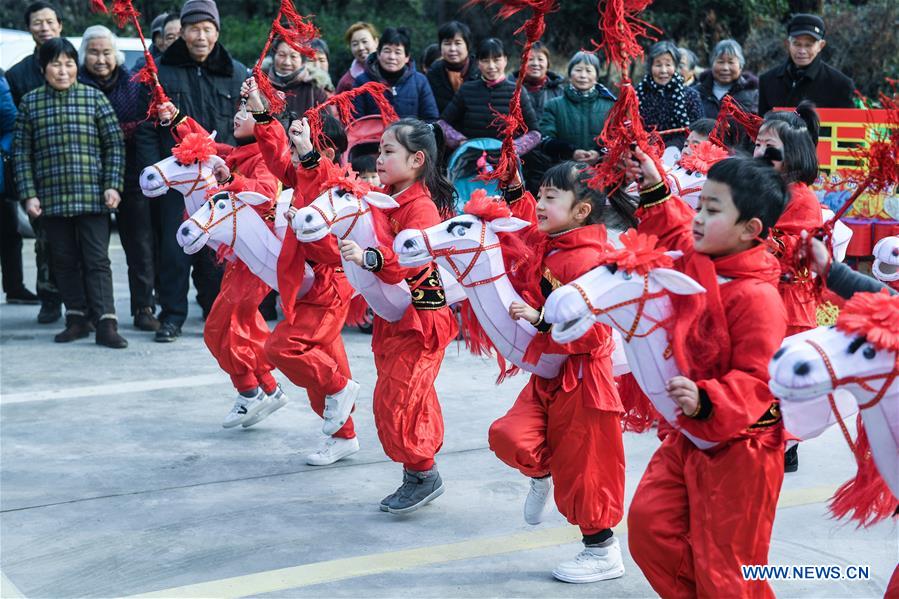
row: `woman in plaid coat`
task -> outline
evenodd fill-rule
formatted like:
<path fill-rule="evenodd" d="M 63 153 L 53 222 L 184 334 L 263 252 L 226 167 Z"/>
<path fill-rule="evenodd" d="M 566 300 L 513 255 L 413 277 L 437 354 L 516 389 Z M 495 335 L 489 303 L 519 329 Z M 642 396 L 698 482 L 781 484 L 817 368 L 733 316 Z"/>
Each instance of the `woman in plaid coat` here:
<path fill-rule="evenodd" d="M 14 145 L 16 181 L 20 198 L 24 198 L 26 211 L 33 217 L 42 215 L 51 249 L 51 257 L 59 288 L 66 307 L 66 329 L 54 338 L 56 342 L 67 342 L 88 336 L 92 324 L 96 324 L 96 343 L 110 347 L 125 348 L 128 342 L 118 334 L 108 250 L 110 231 L 109 212 L 118 206 L 123 182 L 125 157 L 123 136 L 112 106 L 100 90 L 77 83 L 77 51 L 65 38 L 55 38 L 41 46 L 38 59 L 47 84 L 24 96 L 20 105 Z"/>

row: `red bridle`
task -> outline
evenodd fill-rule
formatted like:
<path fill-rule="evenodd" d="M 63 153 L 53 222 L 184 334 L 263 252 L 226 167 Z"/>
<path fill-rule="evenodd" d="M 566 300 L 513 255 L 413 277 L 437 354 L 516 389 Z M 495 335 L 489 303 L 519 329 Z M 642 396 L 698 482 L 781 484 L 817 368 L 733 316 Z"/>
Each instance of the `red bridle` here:
<path fill-rule="evenodd" d="M 354 195 L 357 203 L 357 211 L 353 213 L 331 219 L 318 206 L 313 203 L 308 205 L 313 209 L 320 214 L 330 230 L 335 224 L 344 220 L 353 219 L 343 236 L 337 236 L 341 241 L 346 240 L 362 216 L 371 212 L 371 208 L 363 206 L 361 198 Z M 332 212 L 336 213 L 333 197 L 332 190 L 328 189 L 328 199 Z"/>
<path fill-rule="evenodd" d="M 482 254 L 489 250 L 502 247 L 499 242 L 485 246 L 487 224 L 481 220 L 480 240 L 476 247 L 463 249 L 459 249 L 454 246 L 444 249 L 433 249 L 426 230 L 421 230 L 422 237 L 428 251 L 433 258 L 444 257 L 446 261 L 460 284 L 466 288 L 474 287 L 494 282 L 507 274 L 505 270 L 498 274 L 479 281 L 474 281 L 466 283 L 464 279 L 470 274 Z M 474 254 L 469 264 L 462 271 L 452 258 L 462 254 Z"/>
<path fill-rule="evenodd" d="M 197 161 L 198 174 L 197 178 L 193 179 L 177 180 L 169 180 L 165 175 L 161 168 L 155 163 L 151 165 L 159 174 L 166 186 L 171 189 L 178 185 L 191 185 L 190 189 L 181 194 L 187 196 L 191 195 L 195 191 L 208 189 L 210 186 L 210 177 L 204 177 L 202 171 L 202 164 Z"/>
<path fill-rule="evenodd" d="M 215 200 L 209 199 L 210 207 L 209 217 L 204 225 L 200 223 L 192 216 L 188 219 L 195 224 L 205 233 L 209 234 L 210 230 L 230 217 L 232 218 L 232 239 L 228 247 L 232 249 L 236 243 L 237 229 L 237 221 L 236 216 L 238 212 L 248 205 L 242 202 L 238 207 L 236 200 L 236 195 L 232 192 L 227 192 L 231 203 L 232 212 L 221 217 L 215 221 Z"/>
<path fill-rule="evenodd" d="M 863 377 L 855 376 L 838 377 L 828 356 L 822 347 L 812 340 L 804 340 L 821 356 L 831 380 L 832 389 L 852 383 L 857 384 L 866 391 L 875 394 L 871 400 L 859 404 L 859 410 L 871 408 L 881 401 L 892 384 L 899 376 L 899 351 L 897 354 L 894 368 L 888 373 L 868 375 Z M 869 381 L 882 380 L 883 383 L 879 390 L 867 384 Z M 832 400 L 831 405 L 835 408 Z"/>
<path fill-rule="evenodd" d="M 648 301 L 665 296 L 665 291 L 650 293 L 648 288 L 649 284 L 649 276 L 644 276 L 643 292 L 640 296 L 603 308 L 594 307 L 584 289 L 576 283 L 568 283 L 579 292 L 583 300 L 594 316 L 606 314 L 615 326 L 622 333 L 625 342 L 629 342 L 634 338 L 645 338 L 666 324 L 670 318 L 660 321 L 656 321 L 644 313 L 645 307 Z M 632 324 L 627 329 L 619 323 L 611 314 L 613 310 L 633 304 L 637 304 L 637 310 Z M 654 323 L 646 332 L 640 334 L 636 333 L 639 324 L 644 316 Z"/>

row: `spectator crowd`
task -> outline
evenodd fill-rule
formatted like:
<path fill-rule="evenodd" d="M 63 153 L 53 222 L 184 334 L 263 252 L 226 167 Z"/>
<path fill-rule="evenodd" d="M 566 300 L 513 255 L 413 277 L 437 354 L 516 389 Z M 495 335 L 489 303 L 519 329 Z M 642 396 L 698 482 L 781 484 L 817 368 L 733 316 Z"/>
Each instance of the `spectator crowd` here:
<path fill-rule="evenodd" d="M 177 340 L 189 311 L 188 287 L 192 277 L 204 318 L 218 294 L 223 270 L 210 249 L 188 256 L 176 242 L 176 232 L 184 219 L 184 199 L 175 191 L 153 200 L 142 195 L 138 182 L 142 169 L 170 155 L 175 141 L 167 130 L 146 119 L 148 90 L 132 79 L 114 33 L 100 24 L 85 29 L 79 49 L 62 37 L 64 25 L 56 5 L 40 0 L 28 6 L 23 20 L 35 42 L 34 52 L 0 76 L 0 139 L 4 168 L 0 173 L 2 244 L 2 284 L 7 303 L 39 304 L 38 323 L 53 324 L 65 315 L 66 327 L 54 340 L 67 343 L 95 332 L 97 344 L 118 348 L 128 346 L 118 328 L 109 252 L 112 214 L 127 260 L 131 321 L 136 329 L 152 333 L 159 342 Z M 440 26 L 435 43 L 416 54 L 406 27 L 380 29 L 369 23 L 355 22 L 345 33 L 346 52 L 353 57 L 349 68 L 332 79 L 329 48 L 323 40 L 314 41 L 315 58 L 305 57 L 284 42 L 273 44 L 262 70 L 274 87 L 286 93 L 285 124 L 334 95 L 375 80 L 388 86 L 387 99 L 400 117 L 413 117 L 441 127 L 448 155 L 477 140 L 501 138 L 495 112 L 507 114 L 518 74 L 509 69 L 515 50 L 494 37 L 475 41 L 467 24 L 453 20 Z M 760 114 L 808 100 L 821 107 L 853 107 L 853 82 L 820 58 L 825 44 L 825 23 L 817 15 L 799 14 L 790 19 L 785 32 L 787 53 L 782 63 L 759 76 L 747 71 L 743 51 L 736 40 L 721 40 L 711 53 L 708 68 L 700 69 L 696 54 L 669 41 L 656 42 L 646 53 L 645 76 L 635 85 L 645 125 L 661 131 L 667 145 L 682 149 L 691 130 L 707 127 L 701 119 L 715 119 L 727 95 L 746 110 Z M 550 48 L 538 43 L 524 69 L 522 112 L 528 131 L 514 140 L 528 187 L 533 187 L 547 169 L 565 159 L 595 165 L 604 154 L 596 139 L 616 99 L 598 56 L 581 50 L 565 61 L 557 60 Z M 177 108 L 227 144 L 238 145 L 233 117 L 248 70 L 220 43 L 221 19 L 214 0 L 187 0 L 179 10 L 156 16 L 149 27 L 161 85 Z M 36 282 L 32 293 L 23 277 L 22 238 L 17 229 L 17 204 L 27 212 L 35 237 Z M 371 174 L 377 144 L 362 144 L 349 157 Z M 355 100 L 357 118 L 379 114 L 378 104 L 364 94 Z M 273 297 L 259 307 L 267 319 L 275 318 Z"/>

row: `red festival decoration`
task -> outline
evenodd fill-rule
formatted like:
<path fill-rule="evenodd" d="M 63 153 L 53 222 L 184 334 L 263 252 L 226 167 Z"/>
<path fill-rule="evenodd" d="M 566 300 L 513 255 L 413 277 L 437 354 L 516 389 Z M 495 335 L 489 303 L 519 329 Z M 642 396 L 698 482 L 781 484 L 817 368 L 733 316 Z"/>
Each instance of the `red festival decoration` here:
<path fill-rule="evenodd" d="M 327 136 L 323 133 L 322 118 L 322 110 L 331 107 L 335 110 L 340 121 L 345 125 L 352 121 L 354 109 L 353 101 L 363 94 L 369 94 L 379 110 L 385 126 L 399 119 L 395 110 L 384 95 L 390 90 L 382 83 L 372 81 L 350 90 L 333 95 L 325 101 L 307 110 L 303 116 L 308 120 L 312 142 L 315 147 L 323 147 L 322 144 L 327 145 Z"/>
<path fill-rule="evenodd" d="M 114 0 L 112 12 L 119 28 L 124 28 L 129 21 L 134 25 L 143 48 L 145 63 L 141 69 L 133 75 L 132 79 L 148 86 L 151 92 L 151 96 L 146 117 L 155 119 L 159 105 L 170 101 L 158 79 L 158 70 L 155 60 L 149 50 L 139 20 L 140 14 L 133 5 L 132 0 Z M 110 14 L 104 0 L 91 0 L 91 11 L 101 13 Z"/>
<path fill-rule="evenodd" d="M 502 131 L 502 146 L 498 162 L 493 171 L 481 174 L 477 178 L 485 181 L 496 180 L 505 185 L 517 178 L 519 162 L 514 143 L 515 137 L 528 132 L 521 106 L 521 97 L 526 71 L 525 67 L 531 54 L 533 45 L 544 35 L 546 25 L 545 21 L 546 15 L 559 9 L 557 0 L 471 0 L 466 6 L 480 4 L 501 6 L 495 18 L 507 19 L 524 10 L 532 10 L 532 15 L 514 34 L 525 33 L 525 39 L 520 61 L 521 65 L 510 102 L 508 114 L 504 115 L 492 108 L 495 118 L 492 124 Z"/>
<path fill-rule="evenodd" d="M 671 268 L 673 264 L 673 259 L 665 253 L 664 248 L 657 247 L 658 237 L 654 235 L 647 235 L 639 233 L 634 229 L 629 229 L 618 237 L 623 248 L 617 249 L 609 249 L 602 258 L 605 264 L 615 264 L 619 269 L 645 276 L 652 270 L 658 268 Z"/>
<path fill-rule="evenodd" d="M 315 54 L 309 43 L 319 36 L 319 32 L 311 22 L 297 12 L 291 0 L 281 0 L 279 11 L 273 20 L 272 25 L 268 38 L 258 59 L 252 70 L 257 85 L 260 92 L 269 102 L 269 109 L 272 114 L 280 114 L 284 109 L 286 105 L 284 94 L 275 89 L 268 77 L 262 71 L 261 66 L 276 38 L 285 42 L 295 50 L 310 58 L 314 58 Z"/>
<path fill-rule="evenodd" d="M 216 146 L 214 140 L 204 133 L 189 133 L 176 145 L 172 148 L 172 154 L 180 164 L 191 164 L 195 162 L 203 162 L 216 153 Z"/>
<path fill-rule="evenodd" d="M 730 94 L 725 94 L 715 124 L 709 136 L 709 141 L 727 150 L 727 141 L 737 138 L 740 134 L 734 127 L 734 123 L 740 125 L 753 142 L 757 136 L 763 121 L 762 117 L 745 111 L 740 105 Z"/>
<path fill-rule="evenodd" d="M 711 140 L 707 140 L 700 143 L 692 149 L 690 154 L 682 156 L 679 162 L 682 167 L 691 172 L 698 172 L 704 175 L 707 175 L 711 167 L 716 163 L 730 156 L 727 150 L 711 142 Z"/>

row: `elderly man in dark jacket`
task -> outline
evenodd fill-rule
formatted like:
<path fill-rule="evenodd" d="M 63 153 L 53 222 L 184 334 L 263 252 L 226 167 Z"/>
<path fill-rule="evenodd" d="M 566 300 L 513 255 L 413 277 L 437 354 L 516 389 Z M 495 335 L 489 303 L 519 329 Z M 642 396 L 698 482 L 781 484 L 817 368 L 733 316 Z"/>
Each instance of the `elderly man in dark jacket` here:
<path fill-rule="evenodd" d="M 238 104 L 241 85 L 247 77 L 247 68 L 232 58 L 218 41 L 220 24 L 218 9 L 213 0 L 187 0 L 181 10 L 182 35 L 163 54 L 159 62 L 159 80 L 167 94 L 181 113 L 190 116 L 207 130 L 217 132 L 217 141 L 234 145 L 232 118 Z M 156 341 L 171 342 L 181 335 L 181 328 L 187 317 L 190 268 L 194 268 L 194 281 L 198 291 L 198 300 L 205 316 L 211 308 L 219 289 L 222 271 L 215 263 L 213 252 L 207 248 L 189 257 L 176 242 L 176 231 L 183 222 L 184 204 L 182 196 L 176 192 L 170 192 L 158 200 L 160 239 L 158 294 L 161 307 L 159 318 L 161 325 L 156 334 Z M 143 168 L 169 156 L 175 142 L 167 127 L 154 127 L 153 122 L 145 122 L 138 129 L 136 135 L 138 162 Z"/>
<path fill-rule="evenodd" d="M 804 100 L 811 100 L 818 108 L 854 108 L 854 82 L 838 70 L 823 62 L 820 53 L 826 45 L 824 21 L 818 15 L 806 14 L 797 14 L 787 23 L 789 56 L 785 63 L 770 70 L 760 76 L 758 114 L 762 115 L 776 107 L 794 107 Z"/>

